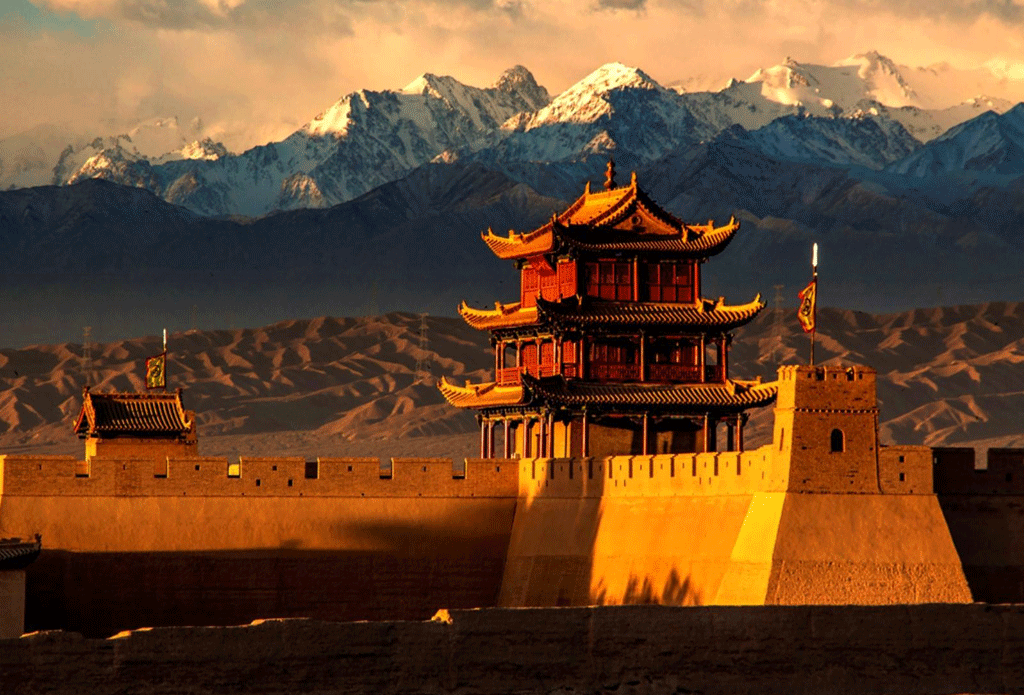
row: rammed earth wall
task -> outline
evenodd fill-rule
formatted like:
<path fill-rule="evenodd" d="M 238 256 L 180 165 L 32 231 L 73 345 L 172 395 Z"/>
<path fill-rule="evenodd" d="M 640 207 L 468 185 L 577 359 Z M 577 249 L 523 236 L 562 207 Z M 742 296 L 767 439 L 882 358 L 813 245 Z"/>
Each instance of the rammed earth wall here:
<path fill-rule="evenodd" d="M 85 640 L 71 633 L 46 633 L 0 643 L 0 689 L 5 695 L 143 693 L 231 694 L 245 692 L 286 693 L 613 693 L 804 694 L 940 695 L 958 693 L 1024 693 L 1024 607 L 968 604 L 871 607 L 844 606 L 728 607 L 679 608 L 644 606 L 556 609 L 451 611 L 451 622 L 329 623 L 306 620 L 272 621 L 238 628 L 167 628 L 136 632 L 106 640 Z"/>

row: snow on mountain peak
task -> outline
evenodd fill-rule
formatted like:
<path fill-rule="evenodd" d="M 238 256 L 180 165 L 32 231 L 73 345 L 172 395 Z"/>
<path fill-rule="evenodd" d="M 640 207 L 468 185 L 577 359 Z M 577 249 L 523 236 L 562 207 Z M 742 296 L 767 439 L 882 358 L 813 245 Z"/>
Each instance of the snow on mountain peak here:
<path fill-rule="evenodd" d="M 886 106 L 897 108 L 908 106 L 920 106 L 918 96 L 913 88 L 904 77 L 899 67 L 892 60 L 873 50 L 866 53 L 855 55 L 836 63 L 834 67 L 858 67 L 857 75 L 864 84 L 866 96 Z"/>
<path fill-rule="evenodd" d="M 630 67 L 618 62 L 614 62 L 603 65 L 570 88 L 566 93 L 588 91 L 598 93 L 604 93 L 617 89 L 626 88 L 663 89 L 660 85 L 642 70 L 634 67 Z"/>

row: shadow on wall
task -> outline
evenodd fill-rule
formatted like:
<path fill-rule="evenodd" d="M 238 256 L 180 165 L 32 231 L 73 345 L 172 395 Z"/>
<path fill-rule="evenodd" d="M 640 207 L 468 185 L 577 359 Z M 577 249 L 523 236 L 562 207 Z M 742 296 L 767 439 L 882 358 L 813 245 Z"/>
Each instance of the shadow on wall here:
<path fill-rule="evenodd" d="M 499 605 L 505 607 L 540 607 L 633 604 L 702 605 L 713 596 L 736 531 L 746 511 L 747 500 L 739 496 L 706 504 L 707 496 L 665 494 L 670 487 L 697 487 L 710 462 L 684 466 L 672 456 L 588 458 L 584 459 L 524 459 L 519 463 L 520 484 L 519 497 Z M 725 556 L 704 559 L 693 538 L 702 531 L 695 520 L 706 514 L 717 514 L 727 523 L 723 545 Z M 716 481 L 718 460 L 714 460 Z"/>
<path fill-rule="evenodd" d="M 673 568 L 666 581 L 665 585 L 660 593 L 656 590 L 649 577 L 644 577 L 642 581 L 634 574 L 630 575 L 621 603 L 625 605 L 638 605 L 701 606 L 700 595 L 691 585 L 690 577 L 681 578 L 677 570 Z M 601 581 L 595 589 L 593 597 L 594 605 L 605 605 L 606 590 Z"/>

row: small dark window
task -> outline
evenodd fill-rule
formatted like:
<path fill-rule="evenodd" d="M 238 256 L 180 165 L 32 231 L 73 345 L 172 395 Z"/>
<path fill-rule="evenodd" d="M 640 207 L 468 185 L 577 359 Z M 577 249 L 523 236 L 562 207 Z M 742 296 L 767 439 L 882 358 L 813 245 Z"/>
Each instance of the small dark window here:
<path fill-rule="evenodd" d="M 500 466 L 496 466 L 496 472 L 500 472 L 501 469 Z"/>
<path fill-rule="evenodd" d="M 305 479 L 318 479 L 318 460 L 313 460 L 311 461 L 306 461 L 305 466 Z"/>
<path fill-rule="evenodd" d="M 422 467 L 422 472 L 426 472 L 427 471 L 427 467 L 425 466 Z"/>
<path fill-rule="evenodd" d="M 272 467 L 272 471 L 277 471 L 278 469 L 277 465 L 273 465 Z"/>
<path fill-rule="evenodd" d="M 830 438 L 831 452 L 836 453 L 845 451 L 845 440 L 843 431 L 839 429 L 833 429 Z"/>
<path fill-rule="evenodd" d="M 349 465 L 347 468 L 348 472 L 352 472 L 353 470 L 353 466 Z"/>
<path fill-rule="evenodd" d="M 1006 473 L 1005 479 L 1006 477 L 1006 482 L 1012 482 L 1012 473 Z"/>
<path fill-rule="evenodd" d="M 900 474 L 899 472 L 899 481 L 901 482 L 905 482 L 905 473 L 901 472 Z"/>
<path fill-rule="evenodd" d="M 901 455 L 898 458 L 898 462 L 902 463 L 905 462 L 905 456 Z"/>
<path fill-rule="evenodd" d="M 200 470 L 200 464 L 196 464 L 195 466 L 195 470 L 198 471 Z"/>
<path fill-rule="evenodd" d="M 288 487 L 292 487 L 293 485 L 293 479 L 288 479 L 287 485 L 288 483 Z"/>
<path fill-rule="evenodd" d="M 256 479 L 255 481 L 255 485 L 258 487 L 261 486 L 261 481 L 260 479 Z"/>

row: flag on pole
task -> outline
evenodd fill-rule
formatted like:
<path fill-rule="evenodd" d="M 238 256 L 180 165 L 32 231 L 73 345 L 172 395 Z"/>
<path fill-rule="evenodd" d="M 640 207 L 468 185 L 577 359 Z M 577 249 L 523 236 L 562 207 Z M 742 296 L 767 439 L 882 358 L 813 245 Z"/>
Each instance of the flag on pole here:
<path fill-rule="evenodd" d="M 802 328 L 805 333 L 811 333 L 815 331 L 816 319 L 816 290 L 817 278 L 814 278 L 807 287 L 802 290 L 799 294 L 800 304 L 798 311 L 798 318 Z"/>
<path fill-rule="evenodd" d="M 155 389 L 166 388 L 166 351 L 146 359 L 146 389 Z"/>
<path fill-rule="evenodd" d="M 167 349 L 167 330 L 163 328 L 163 348 L 161 353 L 146 360 L 146 389 L 166 389 L 167 382 L 166 373 Z"/>

